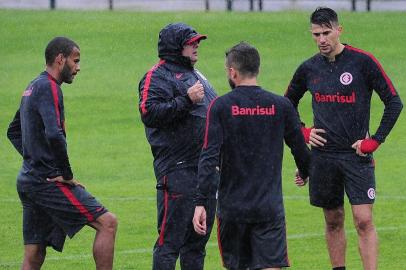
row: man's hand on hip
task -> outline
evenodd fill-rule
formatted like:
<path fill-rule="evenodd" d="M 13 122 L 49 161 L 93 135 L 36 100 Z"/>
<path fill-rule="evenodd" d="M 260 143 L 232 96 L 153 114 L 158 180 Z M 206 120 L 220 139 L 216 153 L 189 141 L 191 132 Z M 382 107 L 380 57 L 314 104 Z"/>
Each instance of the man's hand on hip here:
<path fill-rule="evenodd" d="M 309 142 L 311 146 L 316 147 L 320 147 L 324 146 L 324 145 L 327 141 L 326 139 L 319 135 L 319 133 L 325 133 L 327 132 L 323 129 L 320 129 L 312 128 L 309 135 Z"/>
<path fill-rule="evenodd" d="M 70 180 L 65 180 L 62 176 L 58 176 L 54 178 L 47 178 L 47 181 L 52 182 L 58 182 L 68 184 L 74 186 L 79 186 L 85 189 L 85 186 L 81 184 L 78 180 L 74 179 Z"/>
<path fill-rule="evenodd" d="M 373 153 L 378 148 L 380 144 L 375 140 L 371 138 L 367 138 L 363 140 L 357 140 L 352 146 L 353 149 L 355 149 L 357 154 L 361 156 L 366 156 L 366 154 L 371 153 Z"/>

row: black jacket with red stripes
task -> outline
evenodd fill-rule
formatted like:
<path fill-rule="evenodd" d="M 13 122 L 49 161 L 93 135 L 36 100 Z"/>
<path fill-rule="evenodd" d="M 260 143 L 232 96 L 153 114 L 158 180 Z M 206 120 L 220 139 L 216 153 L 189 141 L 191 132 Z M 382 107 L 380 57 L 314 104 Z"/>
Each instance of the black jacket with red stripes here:
<path fill-rule="evenodd" d="M 44 71 L 35 79 L 31 82 L 23 93 L 20 106 L 13 120 L 10 124 L 7 132 L 7 136 L 17 150 L 23 157 L 23 163 L 18 177 L 17 186 L 19 191 L 28 191 L 34 189 L 37 184 L 44 182 L 48 178 L 59 176 L 63 176 L 65 180 L 71 180 L 73 176 L 68 157 L 67 151 L 66 136 L 64 128 L 64 114 L 63 95 L 59 83 L 52 77 L 48 73 Z"/>
<path fill-rule="evenodd" d="M 284 218 L 284 213 L 281 176 L 284 142 L 289 146 L 301 175 L 304 179 L 308 174 L 310 159 L 310 154 L 301 132 L 301 126 L 293 105 L 285 98 L 266 91 L 257 86 L 239 86 L 227 94 L 214 100 L 209 108 L 203 150 L 200 158 L 198 172 L 199 183 L 195 200 L 198 205 L 205 205 L 210 196 L 211 187 L 216 179 L 216 166 L 220 167 L 220 181 L 218 189 L 218 216 L 222 219 L 237 222 L 265 222 Z"/>
<path fill-rule="evenodd" d="M 154 160 L 154 168 L 157 179 L 173 169 L 198 165 L 198 161 L 202 146 L 207 109 L 209 104 L 216 96 L 214 89 L 200 72 L 191 65 L 190 59 L 181 55 L 183 44 L 192 35 L 197 33 L 185 24 L 178 24 L 179 30 L 172 33 L 166 33 L 167 37 L 161 37 L 158 48 L 161 61 L 144 75 L 139 84 L 139 107 L 141 118 L 145 126 L 146 136 L 150 144 Z M 187 90 L 198 81 L 202 83 L 205 93 L 204 99 L 201 103 L 193 104 L 187 94 Z"/>
<path fill-rule="evenodd" d="M 336 58 L 334 62 L 329 62 L 327 58 L 318 53 L 300 65 L 293 77 L 285 94 L 297 108 L 300 100 L 307 90 L 312 94 L 313 120 L 314 127 L 326 130 L 326 134 L 321 135 L 328 140 L 324 147 L 318 147 L 316 150 L 330 152 L 354 152 L 351 146 L 358 140 L 364 139 L 369 133 L 371 98 L 374 89 L 385 106 L 383 115 L 378 129 L 371 137 L 382 144 L 399 117 L 403 105 L 391 81 L 376 58 L 372 54 L 350 46 L 346 44 L 344 50 Z"/>

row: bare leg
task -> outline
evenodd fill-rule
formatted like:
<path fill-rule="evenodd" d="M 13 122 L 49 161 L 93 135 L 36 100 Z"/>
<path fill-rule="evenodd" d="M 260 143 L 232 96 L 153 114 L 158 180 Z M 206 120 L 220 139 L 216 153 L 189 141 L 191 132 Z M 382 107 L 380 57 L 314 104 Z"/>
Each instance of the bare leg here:
<path fill-rule="evenodd" d="M 353 205 L 352 208 L 354 224 L 358 234 L 359 240 L 359 250 L 363 264 L 365 270 L 376 270 L 377 268 L 378 244 L 378 240 L 376 231 L 373 222 L 372 212 L 373 204 L 364 204 L 362 205 Z"/>
<path fill-rule="evenodd" d="M 42 245 L 33 244 L 29 244 L 24 246 L 24 258 L 21 270 L 39 270 L 41 267 L 45 259 L 46 253 L 46 247 Z"/>
<path fill-rule="evenodd" d="M 345 214 L 343 206 L 333 209 L 323 209 L 325 218 L 326 228 L 325 235 L 329 254 L 332 267 L 338 267 L 345 266 L 346 239 L 344 226 Z"/>
<path fill-rule="evenodd" d="M 111 270 L 113 267 L 114 251 L 115 237 L 117 229 L 117 220 L 114 214 L 107 212 L 99 217 L 93 222 L 88 225 L 96 229 L 96 234 L 93 247 L 93 254 L 96 265 L 96 270 Z"/>

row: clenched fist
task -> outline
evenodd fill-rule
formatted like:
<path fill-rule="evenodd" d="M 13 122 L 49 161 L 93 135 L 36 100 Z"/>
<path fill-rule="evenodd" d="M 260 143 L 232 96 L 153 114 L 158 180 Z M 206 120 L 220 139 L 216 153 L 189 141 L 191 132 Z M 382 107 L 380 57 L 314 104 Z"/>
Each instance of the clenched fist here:
<path fill-rule="evenodd" d="M 187 93 L 189 97 L 194 104 L 202 101 L 204 97 L 204 90 L 203 86 L 199 80 L 196 83 L 187 90 Z"/>

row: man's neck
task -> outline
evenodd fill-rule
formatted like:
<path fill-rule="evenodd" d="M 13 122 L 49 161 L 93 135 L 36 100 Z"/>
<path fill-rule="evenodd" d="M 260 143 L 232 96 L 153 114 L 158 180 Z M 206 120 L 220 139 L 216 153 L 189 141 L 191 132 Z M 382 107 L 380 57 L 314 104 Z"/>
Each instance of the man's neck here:
<path fill-rule="evenodd" d="M 242 79 L 238 82 L 236 82 L 236 86 L 255 86 L 259 85 L 257 83 L 257 78 L 255 77 L 251 78 L 246 78 Z"/>
<path fill-rule="evenodd" d="M 337 54 L 338 55 L 344 50 L 345 46 L 341 43 L 337 46 L 336 50 L 331 53 L 331 54 L 325 56 L 328 58 L 329 62 L 334 62 L 336 58 Z"/>
<path fill-rule="evenodd" d="M 55 68 L 48 66 L 46 66 L 46 72 L 57 81 L 60 82 L 60 74 Z"/>

